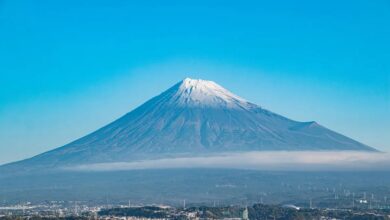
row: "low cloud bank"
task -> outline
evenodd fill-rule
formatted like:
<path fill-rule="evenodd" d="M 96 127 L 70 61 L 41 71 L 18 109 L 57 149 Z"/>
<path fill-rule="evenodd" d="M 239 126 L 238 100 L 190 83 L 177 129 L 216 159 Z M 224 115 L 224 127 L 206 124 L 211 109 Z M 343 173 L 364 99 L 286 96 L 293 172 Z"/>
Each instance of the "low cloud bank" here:
<path fill-rule="evenodd" d="M 99 163 L 69 167 L 63 168 L 67 170 L 88 171 L 108 171 L 125 170 L 148 169 L 186 168 L 228 168 L 243 169 L 266 170 L 281 170 L 314 171 L 327 170 L 332 171 L 363 170 L 383 170 L 390 171 L 390 153 L 346 151 L 329 151 L 325 152 L 311 151 L 301 151 L 297 152 L 281 151 L 267 151 L 263 152 L 228 153 L 217 155 L 201 157 L 186 157 L 148 160 L 132 162 Z"/>

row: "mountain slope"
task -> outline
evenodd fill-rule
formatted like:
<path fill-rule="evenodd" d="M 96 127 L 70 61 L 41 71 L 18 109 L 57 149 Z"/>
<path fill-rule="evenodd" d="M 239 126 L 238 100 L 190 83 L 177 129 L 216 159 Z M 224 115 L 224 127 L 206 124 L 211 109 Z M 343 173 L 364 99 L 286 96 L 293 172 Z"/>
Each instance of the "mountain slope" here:
<path fill-rule="evenodd" d="M 187 79 L 187 78 L 119 119 L 93 133 L 64 146 L 23 161 L 8 165 L 8 166 L 39 167 L 55 167 L 68 165 L 103 162 L 126 161 L 182 155 L 191 155 L 238 151 L 282 150 L 355 150 L 374 151 L 374 149 L 328 129 L 314 122 L 297 122 L 266 110 L 235 95 L 212 81 Z"/>

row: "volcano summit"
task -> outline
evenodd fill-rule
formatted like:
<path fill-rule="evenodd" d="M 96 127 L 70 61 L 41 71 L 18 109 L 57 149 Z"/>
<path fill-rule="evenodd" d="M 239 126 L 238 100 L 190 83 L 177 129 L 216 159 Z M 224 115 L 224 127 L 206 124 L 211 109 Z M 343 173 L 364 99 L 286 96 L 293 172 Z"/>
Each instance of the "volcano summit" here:
<path fill-rule="evenodd" d="M 189 156 L 229 152 L 262 151 L 336 151 L 340 150 L 369 151 L 377 150 L 326 128 L 314 122 L 301 122 L 295 121 L 269 111 L 234 94 L 212 81 L 193 79 L 186 78 L 152 99 L 117 120 L 90 134 L 64 146 L 22 161 L 10 164 L 4 167 L 39 167 L 52 168 L 62 166 L 93 163 L 120 162 L 169 157 Z"/>

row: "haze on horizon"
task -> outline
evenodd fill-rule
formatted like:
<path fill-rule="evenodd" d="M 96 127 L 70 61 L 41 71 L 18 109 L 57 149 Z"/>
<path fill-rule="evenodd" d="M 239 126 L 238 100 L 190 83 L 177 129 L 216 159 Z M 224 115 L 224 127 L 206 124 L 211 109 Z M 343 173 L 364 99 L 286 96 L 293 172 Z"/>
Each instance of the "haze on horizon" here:
<path fill-rule="evenodd" d="M 81 3 L 74 1 L 55 2 L 51 1 L 15 1 L 5 0 L 0 3 L 0 164 L 23 159 L 66 144 L 118 118 L 185 77 L 199 78 L 216 81 L 238 95 L 275 112 L 300 121 L 316 121 L 345 135 L 383 151 L 390 151 L 390 71 L 389 38 L 390 6 L 387 1 L 365 2 L 346 1 L 342 3 L 336 1 L 323 3 L 304 1 L 283 4 L 249 1 L 245 4 L 237 5 L 232 2 L 210 5 L 207 1 L 173 2 L 162 5 L 155 1 L 150 8 L 151 3 L 88 1 Z"/>

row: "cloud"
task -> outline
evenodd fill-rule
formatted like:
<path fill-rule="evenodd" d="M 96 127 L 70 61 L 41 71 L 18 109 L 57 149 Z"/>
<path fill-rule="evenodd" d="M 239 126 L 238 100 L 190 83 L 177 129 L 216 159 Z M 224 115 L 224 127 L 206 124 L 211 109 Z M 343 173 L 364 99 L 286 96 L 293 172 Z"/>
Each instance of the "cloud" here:
<path fill-rule="evenodd" d="M 124 170 L 147 169 L 187 168 L 226 168 L 243 169 L 266 170 L 300 170 L 304 171 L 329 170 L 335 171 L 356 170 L 386 170 L 390 171 L 390 153 L 347 151 L 314 151 L 263 151 L 261 152 L 229 153 L 202 157 L 188 157 L 172 158 L 126 162 L 104 163 L 98 163 L 82 165 L 70 167 L 63 167 L 67 170 L 88 171 L 105 171 Z"/>

